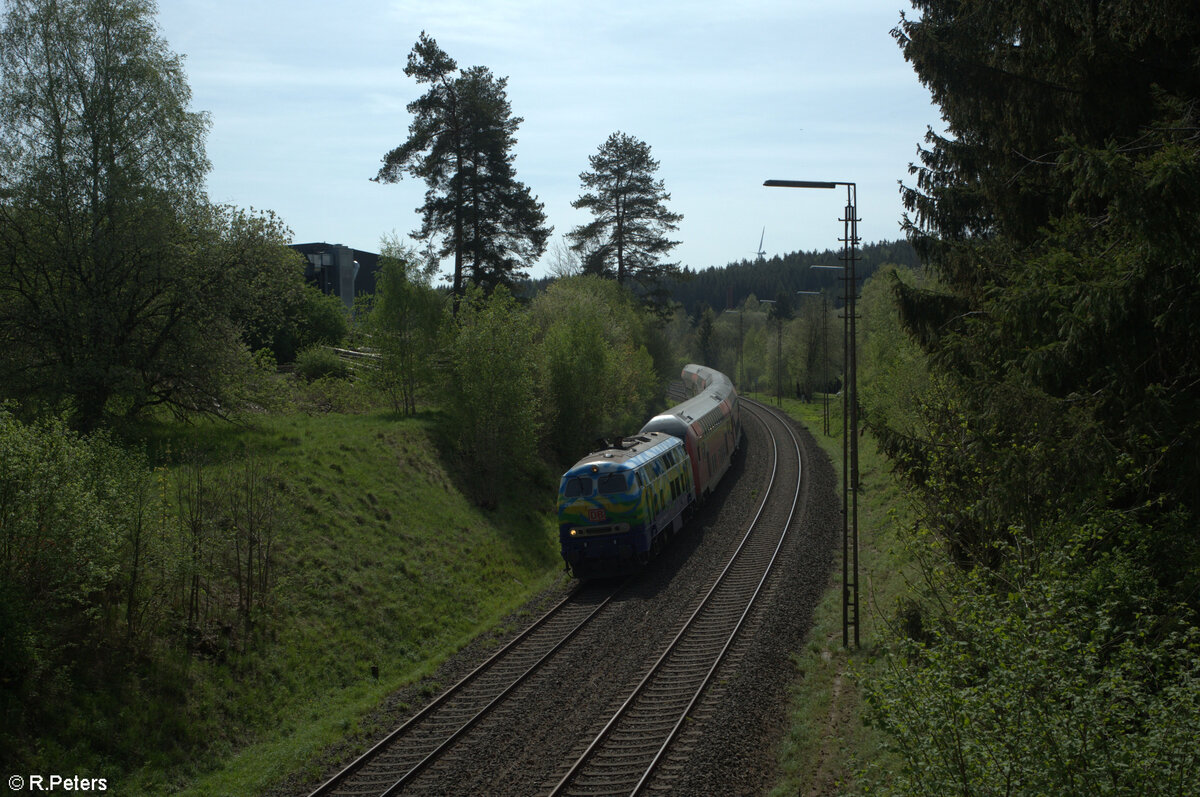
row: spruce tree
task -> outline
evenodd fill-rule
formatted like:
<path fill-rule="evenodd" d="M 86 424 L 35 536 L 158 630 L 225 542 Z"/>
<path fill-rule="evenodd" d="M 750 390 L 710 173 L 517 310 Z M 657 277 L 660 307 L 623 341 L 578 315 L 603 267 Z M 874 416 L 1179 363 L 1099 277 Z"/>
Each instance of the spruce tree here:
<path fill-rule="evenodd" d="M 1045 547 L 1058 544 L 1055 530 L 1103 515 L 1118 526 L 1096 544 L 1133 552 L 1169 591 L 1198 605 L 1200 551 L 1193 528 L 1200 505 L 1200 319 L 1200 56 L 1200 18 L 1189 4 L 1170 2 L 1048 3 L 1018 0 L 966 5 L 952 0 L 917 0 L 918 18 L 904 19 L 894 35 L 942 111 L 949 134 L 929 133 L 905 196 L 910 237 L 937 278 L 938 290 L 923 291 L 897 284 L 903 320 L 930 356 L 943 393 L 926 404 L 927 437 L 884 433 L 887 444 L 925 494 L 962 563 L 990 563 L 999 544 L 1018 533 Z"/>

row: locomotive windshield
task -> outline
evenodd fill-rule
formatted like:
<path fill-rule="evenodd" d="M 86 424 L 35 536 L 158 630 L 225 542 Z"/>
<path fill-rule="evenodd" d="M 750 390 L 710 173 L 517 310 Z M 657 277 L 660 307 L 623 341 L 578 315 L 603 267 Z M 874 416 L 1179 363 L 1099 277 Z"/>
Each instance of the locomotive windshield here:
<path fill-rule="evenodd" d="M 601 476 L 599 480 L 599 492 L 602 494 L 617 494 L 626 492 L 628 487 L 626 476 L 624 473 L 609 473 Z"/>
<path fill-rule="evenodd" d="M 591 494 L 592 480 L 588 477 L 576 477 L 567 480 L 565 491 L 565 496 L 569 498 L 576 497 L 586 496 Z"/>

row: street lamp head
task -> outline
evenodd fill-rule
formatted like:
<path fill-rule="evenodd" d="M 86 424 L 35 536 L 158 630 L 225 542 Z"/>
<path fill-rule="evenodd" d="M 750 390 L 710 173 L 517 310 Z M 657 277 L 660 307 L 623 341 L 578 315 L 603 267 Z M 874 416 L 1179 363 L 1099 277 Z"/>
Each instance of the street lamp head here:
<path fill-rule="evenodd" d="M 764 186 L 769 187 L 813 188 L 826 189 L 833 189 L 839 184 L 834 182 L 807 181 L 787 180 L 773 180 L 769 179 L 764 182 Z"/>

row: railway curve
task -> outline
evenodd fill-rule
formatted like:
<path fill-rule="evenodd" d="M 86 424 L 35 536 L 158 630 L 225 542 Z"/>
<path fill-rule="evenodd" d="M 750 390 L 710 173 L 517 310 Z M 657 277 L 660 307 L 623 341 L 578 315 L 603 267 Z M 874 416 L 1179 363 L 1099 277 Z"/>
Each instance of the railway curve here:
<path fill-rule="evenodd" d="M 549 636 L 566 637 L 566 631 L 544 632 L 535 675 L 509 672 L 497 679 L 505 684 L 483 690 L 491 695 L 455 712 L 459 729 L 426 734 L 421 749 L 389 753 L 393 763 L 384 763 L 377 749 L 386 747 L 386 738 L 361 759 L 328 768 L 337 773 L 313 794 L 428 794 L 441 793 L 548 794 L 562 783 L 568 766 L 632 696 L 654 662 L 665 657 L 673 639 L 683 636 L 683 620 L 698 612 L 708 591 L 733 554 L 744 533 L 734 533 L 760 504 L 767 515 L 777 511 L 761 501 L 771 437 L 758 423 L 748 423 L 746 442 L 725 483 L 662 557 L 631 581 L 600 583 L 590 595 L 568 596 L 565 605 L 600 607 L 570 637 L 547 643 Z M 653 768 L 637 787 L 686 794 L 756 791 L 771 785 L 771 738 L 777 736 L 791 674 L 790 651 L 801 645 L 814 605 L 830 579 L 835 533 L 840 528 L 832 469 L 822 455 L 814 458 L 801 430 L 797 456 L 804 461 L 796 520 L 768 520 L 800 531 L 776 542 L 778 564 L 759 588 L 755 606 L 742 613 L 743 631 L 726 635 L 720 661 L 706 667 L 720 682 L 689 697 L 688 721 L 673 718 L 670 744 L 656 743 Z M 783 434 L 784 423 L 760 405 L 753 411 Z M 297 781 L 278 794 L 308 794 L 313 788 Z M 631 793 L 624 781 L 610 790 L 601 788 L 588 793 Z M 397 731 L 414 719 L 394 710 Z"/>

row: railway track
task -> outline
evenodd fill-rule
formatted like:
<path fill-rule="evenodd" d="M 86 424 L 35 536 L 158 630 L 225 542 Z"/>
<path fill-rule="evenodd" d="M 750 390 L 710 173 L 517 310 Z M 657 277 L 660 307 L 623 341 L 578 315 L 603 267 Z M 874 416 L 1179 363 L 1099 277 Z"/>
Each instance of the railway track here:
<path fill-rule="evenodd" d="M 772 476 L 740 545 L 662 654 L 652 663 L 627 699 L 590 743 L 585 738 L 577 743 L 575 760 L 563 761 L 541 789 L 556 794 L 633 794 L 668 776 L 659 772 L 667 753 L 729 651 L 763 587 L 796 510 L 800 479 L 799 445 L 789 425 L 764 408 L 743 403 L 772 439 Z M 453 751 L 488 715 L 499 712 L 523 684 L 538 683 L 536 676 L 596 618 L 630 582 L 619 584 L 585 584 L 547 612 L 531 627 L 315 791 L 310 796 L 387 795 L 430 790 L 431 768 Z M 431 790 L 445 793 L 450 784 L 442 782 Z M 578 726 L 562 732 L 578 734 Z"/>

